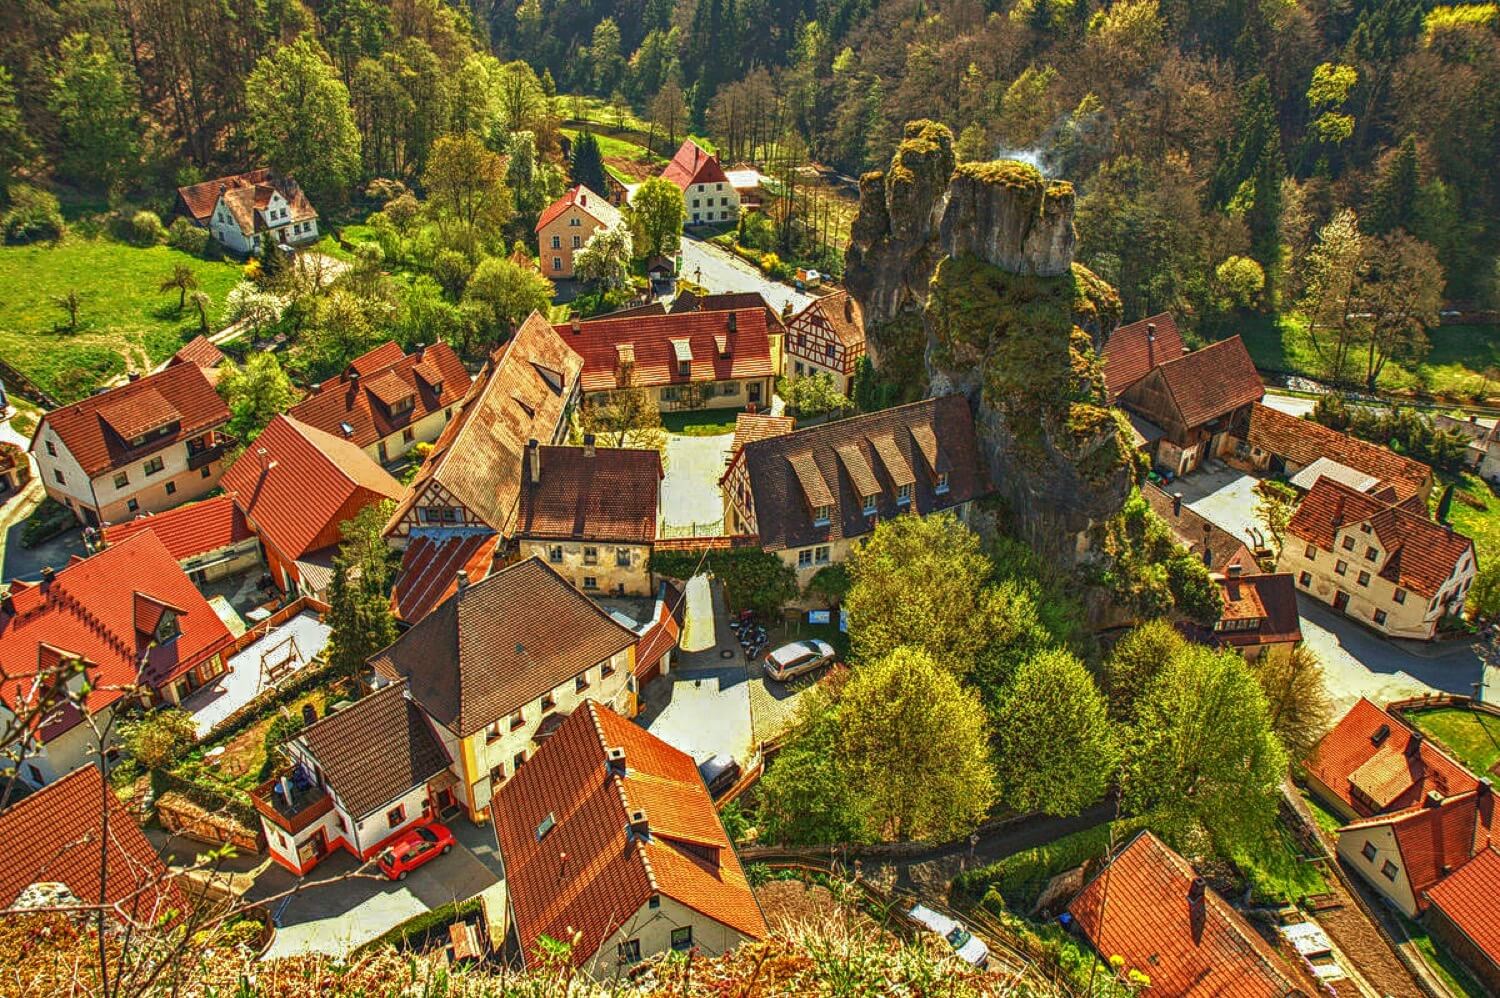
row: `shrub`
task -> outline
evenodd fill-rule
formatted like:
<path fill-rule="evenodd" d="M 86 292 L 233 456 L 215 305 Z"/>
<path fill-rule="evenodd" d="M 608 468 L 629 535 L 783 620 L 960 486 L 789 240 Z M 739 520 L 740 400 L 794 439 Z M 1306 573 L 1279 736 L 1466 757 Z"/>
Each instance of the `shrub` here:
<path fill-rule="evenodd" d="M 727 598 L 734 609 L 750 608 L 764 619 L 776 618 L 783 606 L 798 596 L 795 572 L 775 555 L 756 548 L 734 548 L 711 551 L 703 560 L 702 569 L 713 573 L 724 585 Z M 699 566 L 698 552 L 654 552 L 649 563 L 652 571 L 673 578 L 687 580 Z"/>
<path fill-rule="evenodd" d="M 11 206 L 3 218 L 5 240 L 10 243 L 25 243 L 43 239 L 54 240 L 61 238 L 66 229 L 57 198 L 50 193 L 29 185 L 17 185 L 10 190 Z"/>
<path fill-rule="evenodd" d="M 274 750 L 303 729 L 304 725 L 300 715 L 278 712 L 268 727 L 264 737 L 264 748 L 268 761 L 274 757 Z"/>
<path fill-rule="evenodd" d="M 45 498 L 24 522 L 21 540 L 22 546 L 28 548 L 33 547 L 76 526 L 77 520 L 69 509 L 49 496 Z"/>
<path fill-rule="evenodd" d="M 130 217 L 127 228 L 127 240 L 136 245 L 146 247 L 157 245 L 166 241 L 168 233 L 159 216 L 154 212 L 147 210 L 140 210 Z"/>
<path fill-rule="evenodd" d="M 184 252 L 199 256 L 205 255 L 211 237 L 207 230 L 196 225 L 184 217 L 177 217 L 167 231 L 167 241 L 169 245 Z"/>
<path fill-rule="evenodd" d="M 193 716 L 180 708 L 168 707 L 146 713 L 138 719 L 122 726 L 122 738 L 127 752 L 146 770 L 156 770 L 170 765 L 196 742 L 196 730 Z"/>

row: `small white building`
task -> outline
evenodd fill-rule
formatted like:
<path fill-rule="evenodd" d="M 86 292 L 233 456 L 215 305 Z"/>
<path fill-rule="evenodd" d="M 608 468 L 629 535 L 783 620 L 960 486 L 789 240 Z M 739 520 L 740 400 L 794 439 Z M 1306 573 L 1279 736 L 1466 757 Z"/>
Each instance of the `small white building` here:
<path fill-rule="evenodd" d="M 705 151 L 691 139 L 686 139 L 662 174 L 662 178 L 671 182 L 683 192 L 686 223 L 690 225 L 715 224 L 732 224 L 738 221 L 740 206 L 740 196 L 719 162 L 718 157 Z"/>
<path fill-rule="evenodd" d="M 263 234 L 284 246 L 302 245 L 318 239 L 317 213 L 295 180 L 275 173 L 267 167 L 245 173 L 223 177 L 178 189 L 177 211 L 209 231 L 213 238 L 233 252 L 244 255 L 255 252 Z"/>

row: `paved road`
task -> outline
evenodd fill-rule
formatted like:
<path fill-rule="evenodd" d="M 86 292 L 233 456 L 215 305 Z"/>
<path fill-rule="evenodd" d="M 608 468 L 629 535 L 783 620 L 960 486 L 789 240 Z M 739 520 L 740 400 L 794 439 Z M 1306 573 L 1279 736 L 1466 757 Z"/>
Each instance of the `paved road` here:
<path fill-rule="evenodd" d="M 1316 400 L 1297 395 L 1285 395 L 1268 390 L 1263 400 L 1266 406 L 1288 414 L 1300 417 L 1312 412 Z"/>
<path fill-rule="evenodd" d="M 788 301 L 798 312 L 814 300 L 813 296 L 802 293 L 787 285 L 768 278 L 748 262 L 716 246 L 689 236 L 684 236 L 682 242 L 682 277 L 703 286 L 712 292 L 758 291 L 772 308 L 779 313 Z"/>

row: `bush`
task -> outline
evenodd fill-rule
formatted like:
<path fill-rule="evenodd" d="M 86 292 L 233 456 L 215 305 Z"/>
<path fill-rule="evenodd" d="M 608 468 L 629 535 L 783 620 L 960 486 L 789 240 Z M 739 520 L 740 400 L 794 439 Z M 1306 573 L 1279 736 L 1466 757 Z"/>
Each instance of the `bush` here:
<path fill-rule="evenodd" d="M 196 727 L 192 715 L 179 708 L 167 707 L 146 713 L 138 719 L 122 726 L 122 739 L 127 752 L 146 770 L 157 770 L 170 765 L 196 742 Z"/>
<path fill-rule="evenodd" d="M 174 248 L 198 256 L 205 256 L 210 239 L 209 231 L 196 225 L 184 217 L 177 217 L 167 231 L 167 243 Z"/>
<path fill-rule="evenodd" d="M 31 548 L 78 525 L 73 513 L 66 507 L 49 496 L 45 498 L 24 522 L 21 539 L 22 547 Z"/>
<path fill-rule="evenodd" d="M 50 193 L 28 185 L 17 185 L 11 189 L 11 207 L 5 214 L 3 219 L 5 239 L 8 243 L 26 243 L 43 239 L 54 240 L 61 238 L 66 229 L 57 198 Z"/>
<path fill-rule="evenodd" d="M 168 233 L 159 216 L 154 212 L 147 210 L 140 210 L 130 217 L 126 230 L 128 241 L 135 245 L 146 247 L 154 246 L 166 241 Z"/>
<path fill-rule="evenodd" d="M 703 561 L 703 570 L 713 573 L 724 585 L 727 598 L 734 609 L 750 608 L 765 620 L 775 618 L 786 604 L 798 596 L 795 572 L 775 555 L 756 548 L 733 548 L 710 551 Z M 699 553 L 670 551 L 653 553 L 650 560 L 650 571 L 685 581 L 699 565 Z"/>

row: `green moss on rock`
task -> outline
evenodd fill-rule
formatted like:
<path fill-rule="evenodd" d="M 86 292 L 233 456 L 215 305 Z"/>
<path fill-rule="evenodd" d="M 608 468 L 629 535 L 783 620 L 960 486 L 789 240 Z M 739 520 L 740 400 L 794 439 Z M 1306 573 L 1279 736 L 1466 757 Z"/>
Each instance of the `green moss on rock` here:
<path fill-rule="evenodd" d="M 989 184 L 1004 186 L 1015 190 L 1042 193 L 1045 183 L 1041 174 L 1033 165 L 1016 160 L 1002 159 L 984 162 L 970 162 L 958 165 L 956 175 Z"/>

